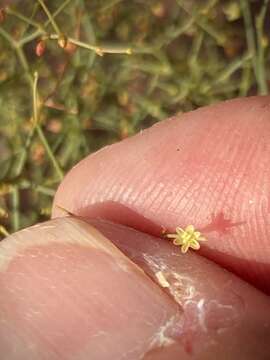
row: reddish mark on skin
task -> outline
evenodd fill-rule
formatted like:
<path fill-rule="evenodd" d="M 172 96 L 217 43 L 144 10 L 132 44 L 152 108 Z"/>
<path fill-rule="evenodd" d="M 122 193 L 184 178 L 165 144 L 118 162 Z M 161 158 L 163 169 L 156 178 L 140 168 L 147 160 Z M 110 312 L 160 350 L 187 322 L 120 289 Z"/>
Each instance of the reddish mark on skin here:
<path fill-rule="evenodd" d="M 204 232 L 207 232 L 216 231 L 223 234 L 227 234 L 229 232 L 230 228 L 241 225 L 245 223 L 245 221 L 237 222 L 233 222 L 229 219 L 226 219 L 223 212 L 220 212 L 216 215 L 212 213 L 211 216 L 211 223 L 200 230 Z"/>
<path fill-rule="evenodd" d="M 193 348 L 191 339 L 187 338 L 188 339 L 185 339 L 183 346 L 184 344 L 184 348 L 187 354 L 192 355 L 193 353 Z"/>
<path fill-rule="evenodd" d="M 188 329 L 188 326 L 192 325 L 190 324 L 186 324 L 187 327 L 184 331 L 182 335 L 181 343 L 187 355 L 188 355 L 192 356 L 194 352 L 194 343 L 195 333 L 192 331 L 194 330 Z"/>

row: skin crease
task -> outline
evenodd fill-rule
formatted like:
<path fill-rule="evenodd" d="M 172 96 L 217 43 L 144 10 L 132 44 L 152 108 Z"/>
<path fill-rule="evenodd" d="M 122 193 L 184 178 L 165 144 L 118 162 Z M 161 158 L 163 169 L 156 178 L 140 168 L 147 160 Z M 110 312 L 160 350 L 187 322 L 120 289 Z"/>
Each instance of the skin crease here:
<path fill-rule="evenodd" d="M 155 235 L 160 235 L 162 227 L 172 232 L 178 226 L 185 227 L 191 223 L 209 239 L 202 246 L 201 254 L 215 261 L 267 293 L 270 293 L 270 264 L 269 229 L 270 169 L 269 165 L 270 149 L 269 139 L 270 135 L 270 97 L 253 97 L 233 100 L 207 107 L 166 120 L 135 136 L 101 150 L 83 160 L 71 170 L 62 183 L 55 197 L 54 216 L 63 215 L 58 205 L 77 215 L 85 217 L 100 217 L 122 223 Z M 156 225 L 151 227 L 144 223 Z"/>
<path fill-rule="evenodd" d="M 105 360 L 109 359 L 148 360 L 204 360 L 219 359 L 268 360 L 270 355 L 270 301 L 267 295 L 220 266 L 224 266 L 264 291 L 269 292 L 268 199 L 269 187 L 269 146 L 267 140 L 270 131 L 268 97 L 262 98 L 240 99 L 201 109 L 163 122 L 131 138 L 97 152 L 78 164 L 66 177 L 55 198 L 54 216 L 67 215 L 57 205 L 85 218 L 71 217 L 56 219 L 20 232 L 0 243 L 0 352 L 3 360 L 78 360 Z M 178 224 L 184 227 L 191 223 L 209 239 L 199 252 L 190 252 L 184 255 L 168 240 L 160 238 L 163 226 L 172 232 Z M 138 230 L 117 224 L 122 222 Z M 111 219 L 114 223 L 96 217 Z M 205 258 L 214 259 L 219 265 Z"/>

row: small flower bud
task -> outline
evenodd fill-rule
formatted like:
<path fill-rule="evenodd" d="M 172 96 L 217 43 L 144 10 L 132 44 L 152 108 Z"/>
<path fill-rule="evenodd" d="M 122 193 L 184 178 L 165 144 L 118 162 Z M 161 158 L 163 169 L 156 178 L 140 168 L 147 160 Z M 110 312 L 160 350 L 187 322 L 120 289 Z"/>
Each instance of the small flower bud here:
<path fill-rule="evenodd" d="M 60 37 L 59 35 L 58 42 L 59 47 L 64 48 L 62 49 L 66 48 L 68 42 L 66 36 L 62 34 Z"/>
<path fill-rule="evenodd" d="M 97 55 L 102 57 L 104 54 L 103 50 L 101 48 L 97 47 L 95 50 L 95 51 Z"/>
<path fill-rule="evenodd" d="M 46 48 L 46 44 L 44 40 L 41 40 L 37 43 L 35 51 L 37 56 L 40 57 L 44 54 Z"/>
<path fill-rule="evenodd" d="M 6 18 L 6 12 L 4 8 L 0 8 L 0 23 L 4 22 Z"/>
<path fill-rule="evenodd" d="M 153 14 L 158 18 L 163 18 L 165 16 L 166 10 L 164 4 L 163 4 L 160 2 L 156 3 L 151 9 Z"/>

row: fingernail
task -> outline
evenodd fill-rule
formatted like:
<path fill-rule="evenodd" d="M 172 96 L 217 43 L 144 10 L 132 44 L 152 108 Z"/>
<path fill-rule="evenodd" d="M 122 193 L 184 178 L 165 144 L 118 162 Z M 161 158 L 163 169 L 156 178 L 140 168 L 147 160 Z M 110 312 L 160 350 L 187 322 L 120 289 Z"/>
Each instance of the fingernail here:
<path fill-rule="evenodd" d="M 0 243 L 0 351 L 4 359 L 51 359 L 121 359 L 125 353 L 128 360 L 141 359 L 154 349 L 174 344 L 182 332 L 182 308 L 137 265 L 126 256 L 102 234 L 93 227 L 78 219 L 68 217 L 50 221 L 14 234 Z"/>

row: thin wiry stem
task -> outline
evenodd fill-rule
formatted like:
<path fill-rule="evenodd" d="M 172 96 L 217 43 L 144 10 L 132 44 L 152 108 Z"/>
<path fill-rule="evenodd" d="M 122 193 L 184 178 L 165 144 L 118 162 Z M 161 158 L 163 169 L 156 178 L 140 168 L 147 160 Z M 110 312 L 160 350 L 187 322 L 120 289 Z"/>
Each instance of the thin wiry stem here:
<path fill-rule="evenodd" d="M 33 110 L 34 126 L 41 141 L 48 155 L 48 156 L 52 163 L 60 180 L 62 180 L 64 176 L 62 171 L 55 157 L 52 152 L 52 151 L 42 130 L 38 122 L 38 94 L 37 89 L 38 75 L 36 72 L 33 79 L 31 75 L 29 66 L 26 58 L 21 46 L 19 46 L 17 42 L 12 39 L 1 27 L 0 29 L 0 33 L 10 44 L 16 52 L 20 62 L 27 76 L 29 83 L 33 90 Z M 20 172 L 22 169 L 20 167 Z"/>
<path fill-rule="evenodd" d="M 17 43 L 16 42 L 4 29 L 0 27 L 0 34 L 9 44 L 10 42 L 11 47 L 15 48 L 13 47 L 15 47 Z"/>
<path fill-rule="evenodd" d="M 41 185 L 36 185 L 38 186 L 34 186 L 33 188 L 35 191 L 47 196 L 52 197 L 54 197 L 55 193 L 55 190 L 51 189 Z"/>
<path fill-rule="evenodd" d="M 33 18 L 34 20 L 35 15 L 36 15 L 39 8 L 39 4 L 37 3 L 35 3 L 33 7 L 32 12 L 29 18 L 32 20 Z M 27 33 L 27 32 L 29 28 L 30 24 L 27 24 L 27 25 L 22 33 L 22 36 Z M 43 26 L 43 24 L 40 24 L 40 28 L 44 27 Z"/>
<path fill-rule="evenodd" d="M 12 204 L 12 223 L 13 231 L 15 232 L 19 230 L 20 226 L 19 207 L 19 190 L 17 186 L 14 186 L 13 190 L 11 194 Z"/>
<path fill-rule="evenodd" d="M 106 11 L 112 7 L 123 1 L 124 0 L 112 0 L 107 4 L 103 5 L 97 10 L 100 12 Z"/>
<path fill-rule="evenodd" d="M 132 54 L 133 50 L 129 47 L 111 46 L 98 46 L 89 44 L 70 37 L 67 37 L 67 42 L 68 42 L 82 48 L 84 48 L 95 52 L 96 54 L 101 56 L 106 53 L 113 54 Z M 58 40 L 62 37 L 57 34 L 53 34 L 49 36 L 50 39 L 54 40 Z"/>
<path fill-rule="evenodd" d="M 215 39 L 218 45 L 224 45 L 224 44 L 226 40 L 225 36 L 224 36 L 215 29 L 204 20 L 203 21 L 200 13 L 190 14 L 188 10 L 186 9 L 185 4 L 183 0 L 176 0 L 177 4 L 193 19 L 196 24 L 210 36 Z M 207 7 L 207 11 L 216 4 L 217 0 L 212 0 Z"/>
<path fill-rule="evenodd" d="M 17 184 L 19 190 L 31 189 L 39 193 L 43 194 L 47 196 L 53 197 L 55 193 L 55 190 L 46 186 L 42 185 L 38 185 L 33 183 L 27 179 L 22 179 L 18 185 Z"/>
<path fill-rule="evenodd" d="M 50 12 L 48 8 L 44 2 L 43 0 L 38 0 L 38 1 L 42 7 L 48 18 L 48 19 L 50 22 L 55 31 L 58 35 L 61 35 L 61 32 L 58 26 L 55 21 L 53 16 Z"/>
<path fill-rule="evenodd" d="M 6 237 L 10 235 L 10 234 L 7 230 L 3 225 L 0 225 L 0 234 L 4 235 L 4 237 Z"/>
<path fill-rule="evenodd" d="M 58 16 L 71 1 L 72 0 L 67 0 L 63 2 L 59 7 L 52 15 L 53 19 Z M 49 23 L 49 22 L 48 20 L 45 24 L 45 27 L 47 27 Z"/>
<path fill-rule="evenodd" d="M 237 59 L 230 64 L 228 66 L 219 76 L 215 82 L 215 84 L 222 83 L 226 81 L 229 77 L 239 69 L 242 68 L 245 63 L 251 60 L 251 56 L 249 52 L 245 54 L 241 58 Z"/>
<path fill-rule="evenodd" d="M 33 112 L 34 124 L 36 125 L 38 122 L 38 93 L 37 89 L 38 79 L 38 74 L 36 71 L 34 74 L 33 91 Z"/>
<path fill-rule="evenodd" d="M 26 36 L 19 41 L 19 45 L 22 46 L 23 46 L 28 43 L 43 35 L 47 34 L 47 33 L 41 30 L 38 30 L 33 33 L 27 36 Z"/>
<path fill-rule="evenodd" d="M 252 74 L 252 66 L 251 62 L 247 62 L 247 63 L 243 65 L 241 81 L 240 80 L 239 91 L 239 96 L 241 97 L 246 97 L 251 86 Z"/>
<path fill-rule="evenodd" d="M 246 0 L 240 0 L 241 7 L 244 19 L 245 24 L 246 34 L 247 46 L 251 56 L 253 68 L 253 71 L 258 84 L 257 63 L 257 59 L 256 46 L 254 29 L 253 27 L 251 15 L 249 2 Z"/>
<path fill-rule="evenodd" d="M 48 19 L 42 27 L 41 25 L 41 29 L 37 30 L 31 34 L 21 39 L 18 43 L 20 46 L 24 46 L 25 44 L 30 42 L 43 35 L 45 35 L 47 34 L 46 29 L 51 23 L 50 19 Z M 52 19 L 55 19 L 65 8 L 71 1 L 72 0 L 65 0 L 53 14 L 51 15 Z"/>
<path fill-rule="evenodd" d="M 56 12 L 52 15 L 42 0 L 38 0 L 41 5 L 49 18 L 49 22 L 45 23 L 45 25 L 39 29 L 34 33 L 20 40 L 18 44 L 22 46 L 27 43 L 42 35 L 46 35 L 45 29 L 49 23 L 54 24 L 54 28 L 57 33 L 49 35 L 49 38 L 53 40 L 60 40 L 63 38 L 63 34 L 61 32 L 54 19 L 60 12 L 70 1 L 70 0 L 65 1 Z M 87 49 L 95 52 L 96 54 L 101 56 L 106 53 L 111 54 L 130 54 L 134 51 L 129 47 L 125 47 L 114 45 L 116 46 L 98 46 L 83 42 L 78 40 L 71 37 L 66 37 L 66 41 L 79 47 Z"/>
<path fill-rule="evenodd" d="M 33 81 L 33 79 L 31 75 L 29 65 L 26 59 L 24 52 L 20 46 L 16 46 L 15 49 L 16 52 L 19 60 L 25 72 L 27 78 L 30 84 L 32 85 Z"/>
<path fill-rule="evenodd" d="M 264 0 L 264 2 L 261 8 L 261 10 L 257 18 L 256 19 L 257 41 L 258 48 L 257 53 L 258 53 L 257 58 L 257 74 L 259 89 L 260 95 L 264 95 L 268 94 L 268 89 L 267 80 L 265 72 L 265 44 L 263 27 L 269 0 Z"/>
<path fill-rule="evenodd" d="M 26 23 L 27 24 L 32 26 L 36 28 L 41 31 L 45 31 L 42 27 L 42 25 L 31 19 L 32 18 L 27 17 L 20 13 L 15 10 L 8 7 L 6 10 L 7 14 L 8 14 L 12 15 L 16 17 L 20 20 Z"/>
<path fill-rule="evenodd" d="M 38 92 L 37 88 L 38 80 L 38 74 L 36 71 L 34 75 L 33 90 L 33 117 L 34 125 L 36 129 L 38 135 L 51 161 L 60 180 L 62 180 L 64 176 L 62 171 L 55 157 L 39 124 L 39 107 Z"/>
<path fill-rule="evenodd" d="M 25 144 L 20 155 L 17 166 L 14 172 L 15 176 L 16 177 L 20 176 L 24 167 L 24 165 L 27 159 L 27 152 L 31 144 L 31 143 L 35 130 L 33 126 L 32 128 L 27 136 L 27 138 L 25 142 Z"/>
<path fill-rule="evenodd" d="M 6 40 L 15 51 L 22 66 L 27 75 L 29 82 L 32 83 L 32 78 L 30 74 L 30 71 L 29 66 L 23 51 L 21 47 L 18 42 L 15 41 L 5 30 L 0 27 L 0 35 L 2 35 L 2 37 L 6 39 Z"/>
<path fill-rule="evenodd" d="M 29 82 L 33 89 L 33 108 L 34 126 L 33 131 L 36 130 L 41 142 L 43 145 L 48 155 L 48 156 L 52 163 L 60 179 L 63 179 L 63 174 L 52 152 L 45 136 L 44 135 L 42 130 L 38 122 L 38 97 L 37 88 L 38 76 L 36 72 L 34 76 L 34 81 L 30 73 L 30 69 L 23 52 L 21 48 L 19 46 L 17 49 L 19 57 L 24 68 L 27 74 Z"/>

